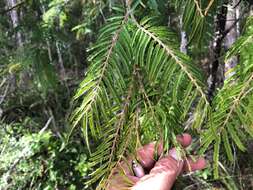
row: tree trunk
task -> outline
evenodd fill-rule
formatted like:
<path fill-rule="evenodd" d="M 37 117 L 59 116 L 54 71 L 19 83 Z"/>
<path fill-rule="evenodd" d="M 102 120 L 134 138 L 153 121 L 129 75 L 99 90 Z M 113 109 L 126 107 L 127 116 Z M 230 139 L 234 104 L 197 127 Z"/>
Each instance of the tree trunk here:
<path fill-rule="evenodd" d="M 13 27 L 15 30 L 18 27 L 19 23 L 18 13 L 16 9 L 12 9 L 10 12 L 10 15 Z M 18 30 L 16 33 L 15 39 L 16 37 L 16 43 L 18 47 L 21 47 L 22 45 L 22 36 L 20 32 Z M 7 5 L 9 8 L 13 7 L 17 5 L 17 0 L 7 0 Z"/>
<path fill-rule="evenodd" d="M 215 21 L 214 40 L 213 40 L 211 45 L 210 46 L 210 62 L 209 69 L 208 88 L 208 97 L 211 102 L 212 99 L 215 91 L 218 85 L 219 87 L 223 81 L 223 70 L 220 63 L 220 59 L 222 47 L 222 42 L 224 37 L 226 22 L 226 20 L 228 1 L 224 1 L 224 2 L 217 15 L 216 16 Z"/>
<path fill-rule="evenodd" d="M 180 32 L 181 38 L 180 47 L 180 51 L 185 54 L 187 54 L 187 43 L 188 43 L 187 39 L 187 35 L 185 31 L 183 29 L 183 15 L 181 15 L 180 18 Z"/>
<path fill-rule="evenodd" d="M 46 41 L 47 46 L 48 56 L 51 64 L 53 61 L 52 54 L 50 42 L 47 38 Z M 41 7 L 41 11 L 44 15 L 45 11 L 45 6 L 44 8 L 43 3 Z"/>
<path fill-rule="evenodd" d="M 239 20 L 240 14 L 240 5 L 238 4 L 240 0 L 233 0 L 232 3 L 228 4 L 228 9 L 226 21 L 226 29 L 228 32 L 225 38 L 224 45 L 225 50 L 228 50 L 233 44 L 237 39 L 240 33 L 240 28 L 238 18 Z M 226 61 L 224 71 L 225 80 L 226 80 L 231 77 L 234 73 L 235 72 L 231 71 L 238 63 L 238 58 L 237 56 L 233 56 L 228 60 Z"/>
<path fill-rule="evenodd" d="M 56 41 L 56 49 L 58 57 L 58 62 L 60 66 L 60 77 L 62 81 L 65 81 L 66 77 L 66 74 L 63 60 L 59 45 L 58 41 L 57 43 Z"/>

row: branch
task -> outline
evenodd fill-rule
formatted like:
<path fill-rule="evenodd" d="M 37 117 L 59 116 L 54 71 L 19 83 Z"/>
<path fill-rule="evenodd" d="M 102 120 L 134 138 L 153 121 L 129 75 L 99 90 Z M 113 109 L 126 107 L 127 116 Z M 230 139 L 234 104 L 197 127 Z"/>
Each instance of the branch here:
<path fill-rule="evenodd" d="M 242 1 L 243 0 L 239 0 L 239 2 L 235 5 L 234 5 L 233 9 L 239 6 Z"/>
<path fill-rule="evenodd" d="M 25 2 L 29 0 L 24 0 L 20 2 L 15 5 L 14 6 L 9 8 L 5 10 L 0 11 L 0 14 L 5 14 L 13 10 L 14 9 L 18 8 L 24 4 L 27 3 Z"/>
<path fill-rule="evenodd" d="M 205 10 L 205 11 L 204 15 L 207 16 L 208 12 L 212 6 L 214 2 L 214 0 L 211 0 Z"/>
<path fill-rule="evenodd" d="M 44 131 L 45 133 L 45 131 L 49 126 L 51 122 L 54 118 L 52 115 L 48 120 L 45 125 L 39 132 L 39 134 L 42 134 Z"/>
<path fill-rule="evenodd" d="M 196 8 L 199 13 L 201 17 L 205 17 L 204 16 L 202 12 L 202 10 L 198 1 L 199 0 L 194 0 L 194 2 L 196 6 Z"/>
<path fill-rule="evenodd" d="M 113 52 L 113 50 L 116 45 L 121 32 L 125 24 L 128 20 L 129 16 L 129 13 L 128 10 L 124 17 L 120 26 L 116 31 L 114 35 L 112 37 L 112 41 L 110 47 L 107 52 L 105 58 L 105 59 L 102 64 L 102 68 L 100 76 L 96 82 L 96 85 L 93 90 L 94 94 L 92 99 L 88 106 L 85 108 L 85 112 L 83 109 L 83 113 L 87 113 L 92 107 L 92 106 L 96 99 L 99 93 L 98 91 L 99 91 L 100 84 L 101 84 L 104 78 L 104 76 L 106 72 L 107 67 L 108 67 L 111 56 Z M 75 127 L 79 122 L 82 117 L 78 117 L 78 118 L 73 124 L 73 126 L 70 133 L 71 134 Z"/>
<path fill-rule="evenodd" d="M 129 108 L 129 107 L 134 90 L 134 84 L 136 77 L 136 69 L 137 69 L 136 65 L 134 65 L 134 69 L 132 74 L 132 78 L 128 88 L 127 95 L 127 96 L 123 104 L 123 108 L 121 114 L 120 112 L 120 117 L 118 121 L 115 126 L 116 131 L 115 134 L 113 141 L 108 163 L 111 164 L 113 160 L 114 154 L 116 150 L 116 146 L 118 141 L 121 129 L 121 128 L 124 124 L 126 122 L 126 118 Z M 120 158 L 115 165 L 109 165 L 110 171 L 110 172 L 107 179 L 110 179 L 113 173 L 112 172 L 114 167 L 118 165 L 120 161 L 119 162 Z M 104 182 L 106 183 L 104 184 L 102 184 L 101 187 L 105 186 L 106 188 L 109 185 L 108 180 Z"/>
<path fill-rule="evenodd" d="M 174 53 L 169 47 L 165 44 L 157 37 L 152 33 L 146 29 L 142 26 L 135 20 L 135 23 L 139 29 L 149 36 L 161 46 L 171 58 L 175 60 L 175 61 L 181 68 L 186 74 L 188 77 L 192 82 L 196 88 L 199 93 L 206 103 L 208 103 L 208 99 L 207 101 L 206 96 L 201 87 L 196 80 L 192 75 L 193 74 L 189 72 L 187 68 Z"/>
<path fill-rule="evenodd" d="M 144 96 L 144 100 L 145 98 L 147 102 L 149 107 L 150 107 L 152 117 L 154 118 L 156 125 L 157 126 L 161 126 L 161 124 L 157 118 L 155 114 L 155 110 L 154 110 L 151 102 L 145 90 L 144 85 L 142 81 L 142 78 L 140 73 L 138 69 L 136 72 L 138 73 L 136 73 L 137 75 L 137 81 L 140 87 L 140 91 Z M 159 132 L 162 137 L 162 132 L 160 127 L 158 127 Z"/>
<path fill-rule="evenodd" d="M 239 104 L 242 99 L 247 95 L 247 90 L 246 92 L 247 88 L 251 85 L 250 84 L 253 80 L 253 73 L 248 80 L 246 82 L 244 86 L 239 94 L 235 99 L 232 107 L 231 107 L 229 112 L 222 126 L 221 130 L 224 129 L 224 128 L 229 121 L 232 116 L 232 115 L 236 108 Z"/>
<path fill-rule="evenodd" d="M 221 39 L 222 41 L 226 36 L 236 25 L 242 18 L 237 18 L 239 19 L 236 19 L 232 25 L 230 27 L 224 31 L 223 31 Z"/>

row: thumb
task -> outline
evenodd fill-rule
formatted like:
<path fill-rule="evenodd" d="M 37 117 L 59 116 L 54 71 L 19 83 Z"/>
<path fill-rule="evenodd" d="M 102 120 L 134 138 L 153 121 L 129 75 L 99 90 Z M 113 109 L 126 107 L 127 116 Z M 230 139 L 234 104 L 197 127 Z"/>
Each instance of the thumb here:
<path fill-rule="evenodd" d="M 149 190 L 155 190 L 153 189 L 160 190 L 166 190 L 171 189 L 179 173 L 181 173 L 183 166 L 184 162 L 181 160 L 177 160 L 170 155 L 169 155 L 157 161 L 154 167 L 150 172 L 150 174 L 145 176 L 140 179 L 132 189 L 133 190 L 144 190 L 142 189 Z"/>

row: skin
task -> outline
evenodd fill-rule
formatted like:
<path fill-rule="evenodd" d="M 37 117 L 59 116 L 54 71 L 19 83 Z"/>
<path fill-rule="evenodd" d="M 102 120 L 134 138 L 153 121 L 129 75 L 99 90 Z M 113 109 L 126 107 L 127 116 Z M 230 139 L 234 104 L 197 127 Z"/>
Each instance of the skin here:
<path fill-rule="evenodd" d="M 174 147 L 170 150 L 168 155 L 162 157 L 161 155 L 163 148 L 161 143 L 157 148 L 154 143 L 150 143 L 137 150 L 137 158 L 139 161 L 139 167 L 143 167 L 145 171 L 150 171 L 146 175 L 139 177 L 135 176 L 131 168 L 132 158 L 127 159 L 127 161 L 120 163 L 117 168 L 113 169 L 113 174 L 109 180 L 108 190 L 170 190 L 172 187 L 176 179 L 181 173 L 186 172 L 198 170 L 205 168 L 206 164 L 205 159 L 201 157 L 194 162 L 192 159 L 188 158 L 182 160 Z M 191 144 L 192 139 L 189 134 L 183 134 L 177 137 L 178 142 L 185 148 Z M 160 159 L 157 162 L 154 158 L 157 153 Z"/>

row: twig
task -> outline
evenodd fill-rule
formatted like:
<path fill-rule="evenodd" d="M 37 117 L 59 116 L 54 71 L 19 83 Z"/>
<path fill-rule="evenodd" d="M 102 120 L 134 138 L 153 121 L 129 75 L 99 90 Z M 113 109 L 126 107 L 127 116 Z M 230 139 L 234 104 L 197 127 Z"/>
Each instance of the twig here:
<path fill-rule="evenodd" d="M 234 5 L 233 9 L 238 7 L 242 1 L 243 0 L 239 0 L 239 2 L 235 5 Z"/>
<path fill-rule="evenodd" d="M 134 87 L 134 82 L 136 78 L 136 66 L 134 66 L 134 70 L 132 76 L 131 82 L 130 82 L 127 93 L 127 96 L 123 104 L 122 111 L 120 114 L 119 120 L 117 121 L 115 125 L 115 129 L 116 129 L 113 141 L 108 163 L 111 164 L 113 160 L 116 149 L 116 144 L 118 141 L 120 134 L 121 128 L 124 124 L 126 121 L 126 117 L 128 113 L 129 107 L 133 93 Z M 109 165 L 110 170 L 113 171 L 113 168 L 117 165 L 119 164 L 119 159 L 118 162 L 117 161 L 116 165 Z M 99 187 L 109 187 L 107 186 L 109 185 L 108 181 L 104 181 L 106 182 Z M 110 172 L 107 179 L 110 179 L 113 173 L 111 172 Z M 101 188 L 97 188 L 99 189 Z"/>
<path fill-rule="evenodd" d="M 5 150 L 7 146 L 6 144 L 8 143 L 4 144 L 4 146 L 0 149 L 2 149 L 0 155 L 1 157 L 3 154 L 3 153 Z"/>
<path fill-rule="evenodd" d="M 210 0 L 210 1 L 206 9 L 205 8 L 205 12 L 204 15 L 206 16 L 212 5 L 214 1 L 215 0 Z"/>
<path fill-rule="evenodd" d="M 49 125 L 53 119 L 53 116 L 51 116 L 48 120 L 45 125 L 39 132 L 39 134 L 43 133 L 49 126 Z"/>
<path fill-rule="evenodd" d="M 237 18 L 239 19 L 236 19 L 232 25 L 222 33 L 222 35 L 221 39 L 223 40 L 226 36 L 236 25 L 241 19 L 242 18 Z M 228 20 L 227 19 L 227 21 L 228 21 Z"/>
<path fill-rule="evenodd" d="M 24 4 L 25 4 L 27 0 L 23 0 L 25 1 L 20 2 L 13 6 L 7 9 L 0 12 L 0 14 L 5 14 L 13 10 L 14 9 L 18 8 Z"/>
<path fill-rule="evenodd" d="M 3 86 L 6 81 L 6 78 L 4 78 L 1 83 L 0 86 L 0 88 Z"/>
<path fill-rule="evenodd" d="M 56 135 L 61 139 L 63 139 L 61 134 L 60 133 L 56 124 L 54 115 L 52 110 L 50 106 L 48 109 L 48 111 L 51 119 L 52 116 L 52 123 L 53 129 Z"/>
<path fill-rule="evenodd" d="M 199 13 L 201 17 L 205 17 L 204 16 L 202 12 L 202 10 L 199 4 L 198 0 L 194 0 L 194 2 Z"/>

